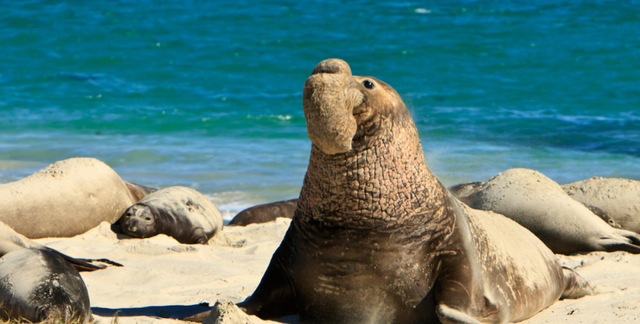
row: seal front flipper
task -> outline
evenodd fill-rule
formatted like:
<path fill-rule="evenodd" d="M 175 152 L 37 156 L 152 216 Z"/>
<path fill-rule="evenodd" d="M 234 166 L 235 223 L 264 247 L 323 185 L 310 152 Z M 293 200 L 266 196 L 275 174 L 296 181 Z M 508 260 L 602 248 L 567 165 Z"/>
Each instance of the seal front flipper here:
<path fill-rule="evenodd" d="M 199 244 L 208 245 L 208 237 L 204 229 L 200 227 L 201 228 L 196 228 L 193 233 L 193 235 L 191 241 L 196 243 Z"/>
<path fill-rule="evenodd" d="M 236 305 L 250 315 L 255 315 L 263 319 L 274 319 L 296 314 L 298 313 L 294 296 L 293 291 L 290 287 L 290 280 L 284 272 L 281 263 L 276 259 L 277 251 L 267 269 L 259 285 L 253 294 L 244 301 Z"/>
<path fill-rule="evenodd" d="M 562 268 L 565 281 L 565 288 L 560 298 L 561 299 L 575 299 L 594 294 L 594 287 L 585 279 L 572 269 L 563 266 Z"/>

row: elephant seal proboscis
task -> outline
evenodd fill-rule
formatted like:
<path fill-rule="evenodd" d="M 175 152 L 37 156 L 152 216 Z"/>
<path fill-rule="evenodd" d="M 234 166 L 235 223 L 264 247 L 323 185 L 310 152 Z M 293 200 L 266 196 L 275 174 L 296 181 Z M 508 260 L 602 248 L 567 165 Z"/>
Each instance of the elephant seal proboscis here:
<path fill-rule="evenodd" d="M 161 189 L 150 194 L 128 208 L 121 217 L 119 224 L 122 231 L 126 234 L 134 237 L 145 238 L 161 234 L 165 234 L 173 237 L 181 243 L 192 244 L 198 243 L 207 244 L 209 239 L 222 229 L 223 225 L 222 215 L 216 207 L 206 196 L 193 189 L 180 186 L 174 186 Z"/>
<path fill-rule="evenodd" d="M 250 224 L 263 223 L 273 221 L 279 217 L 288 218 L 292 218 L 297 205 L 297 199 L 290 199 L 292 200 L 281 201 L 263 204 L 254 206 L 241 211 L 229 222 L 228 226 L 245 226 Z"/>
<path fill-rule="evenodd" d="M 562 186 L 566 193 L 572 198 L 582 203 L 612 226 L 640 233 L 640 181 L 628 179 L 614 178 L 593 177 L 585 180 L 569 183 Z"/>
<path fill-rule="evenodd" d="M 113 169 L 101 161 L 91 158 L 72 158 L 57 162 L 40 171 L 20 180 L 0 185 L 0 220 L 18 232 L 29 238 L 58 237 L 71 237 L 85 232 L 96 227 L 103 221 L 114 223 L 130 205 L 137 201 L 128 186 Z"/>
<path fill-rule="evenodd" d="M 596 215 L 581 203 L 571 198 L 557 183 L 535 170 L 515 168 L 500 173 L 486 182 L 469 184 L 469 188 L 463 189 L 464 185 L 455 186 L 454 192 L 465 192 L 457 197 L 473 208 L 492 211 L 507 216 L 531 231 L 547 245 L 553 252 L 563 254 L 571 254 L 598 251 L 625 251 L 633 253 L 640 253 L 640 235 L 630 231 L 613 228 Z"/>
<path fill-rule="evenodd" d="M 392 87 L 373 77 L 352 76 L 349 65 L 340 59 L 329 59 L 318 64 L 304 85 L 303 104 L 309 138 L 312 143 L 310 159 L 293 220 L 254 294 L 238 305 L 248 313 L 266 319 L 298 314 L 302 323 L 379 323 L 504 323 L 525 319 L 547 307 L 561 297 L 576 297 L 592 292 L 589 284 L 571 270 L 563 270 L 553 253 L 527 230 L 502 216 L 476 217 L 477 213 L 452 197 L 426 166 L 417 130 L 403 101 Z"/>

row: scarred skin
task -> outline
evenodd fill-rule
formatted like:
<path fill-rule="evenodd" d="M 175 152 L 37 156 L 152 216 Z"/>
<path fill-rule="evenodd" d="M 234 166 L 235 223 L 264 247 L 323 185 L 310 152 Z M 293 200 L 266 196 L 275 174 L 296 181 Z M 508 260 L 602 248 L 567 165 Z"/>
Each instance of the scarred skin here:
<path fill-rule="evenodd" d="M 426 166 L 418 134 L 408 110 L 395 90 L 376 78 L 352 76 L 347 62 L 331 58 L 318 64 L 305 84 L 303 99 L 309 137 L 313 143 L 308 169 L 292 223 L 253 295 L 239 305 L 248 313 L 266 319 L 298 314 L 303 323 L 504 323 L 528 318 L 551 304 L 565 293 L 564 297 L 577 297 L 590 292 L 590 286 L 574 272 L 562 269 L 551 252 L 529 232 L 503 216 L 473 210 L 454 199 Z M 515 246 L 504 243 L 512 240 L 516 241 Z"/>

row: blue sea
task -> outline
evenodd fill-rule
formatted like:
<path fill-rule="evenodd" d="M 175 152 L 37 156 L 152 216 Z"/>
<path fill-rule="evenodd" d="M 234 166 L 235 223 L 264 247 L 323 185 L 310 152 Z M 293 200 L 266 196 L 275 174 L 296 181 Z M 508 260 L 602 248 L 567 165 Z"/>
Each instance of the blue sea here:
<path fill-rule="evenodd" d="M 296 1 L 4 1 L 0 13 L 0 182 L 16 181 L 56 161 L 79 156 L 99 158 L 116 170 L 123 179 L 153 187 L 183 185 L 195 188 L 212 199 L 228 219 L 243 208 L 260 203 L 297 197 L 307 167 L 310 148 L 302 107 L 302 85 L 316 64 L 325 58 L 338 57 L 350 62 L 354 74 L 376 76 L 393 86 L 404 99 L 418 127 L 429 168 L 447 185 L 484 180 L 511 167 L 533 168 L 562 183 L 598 176 L 640 179 L 640 1 L 632 1 Z"/>

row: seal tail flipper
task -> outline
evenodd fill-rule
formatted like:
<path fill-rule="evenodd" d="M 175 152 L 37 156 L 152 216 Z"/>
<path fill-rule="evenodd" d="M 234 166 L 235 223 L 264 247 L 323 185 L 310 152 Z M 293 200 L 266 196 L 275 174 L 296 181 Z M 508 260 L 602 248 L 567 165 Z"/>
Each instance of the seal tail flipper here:
<path fill-rule="evenodd" d="M 635 254 L 640 254 L 640 245 L 633 244 L 635 243 L 635 239 L 628 237 L 626 233 L 625 234 L 619 233 L 624 236 L 628 240 L 624 240 L 623 238 L 618 239 L 610 238 L 603 238 L 598 241 L 598 245 L 605 251 L 609 252 L 620 251 L 624 251 Z M 630 243 L 629 240 L 633 242 L 634 243 Z"/>
<path fill-rule="evenodd" d="M 585 279 L 572 269 L 563 266 L 562 268 L 565 279 L 565 288 L 560 298 L 561 299 L 575 299 L 589 295 L 593 295 L 595 291 L 593 286 Z"/>
<path fill-rule="evenodd" d="M 124 265 L 108 259 L 88 259 L 74 258 L 49 247 L 45 247 L 47 251 L 49 251 L 63 258 L 67 262 L 73 266 L 79 272 L 83 271 L 87 272 L 99 270 L 107 268 L 107 264 L 114 266 L 121 267 Z M 99 262 L 104 264 L 96 264 L 92 262 Z"/>
<path fill-rule="evenodd" d="M 617 231 L 617 233 L 627 238 L 631 241 L 633 245 L 640 245 L 640 234 L 627 230 L 621 229 Z"/>
<path fill-rule="evenodd" d="M 137 202 L 139 201 L 147 195 L 156 191 L 157 191 L 157 189 L 144 186 L 133 183 L 128 181 L 124 181 L 131 194 L 133 199 Z"/>

